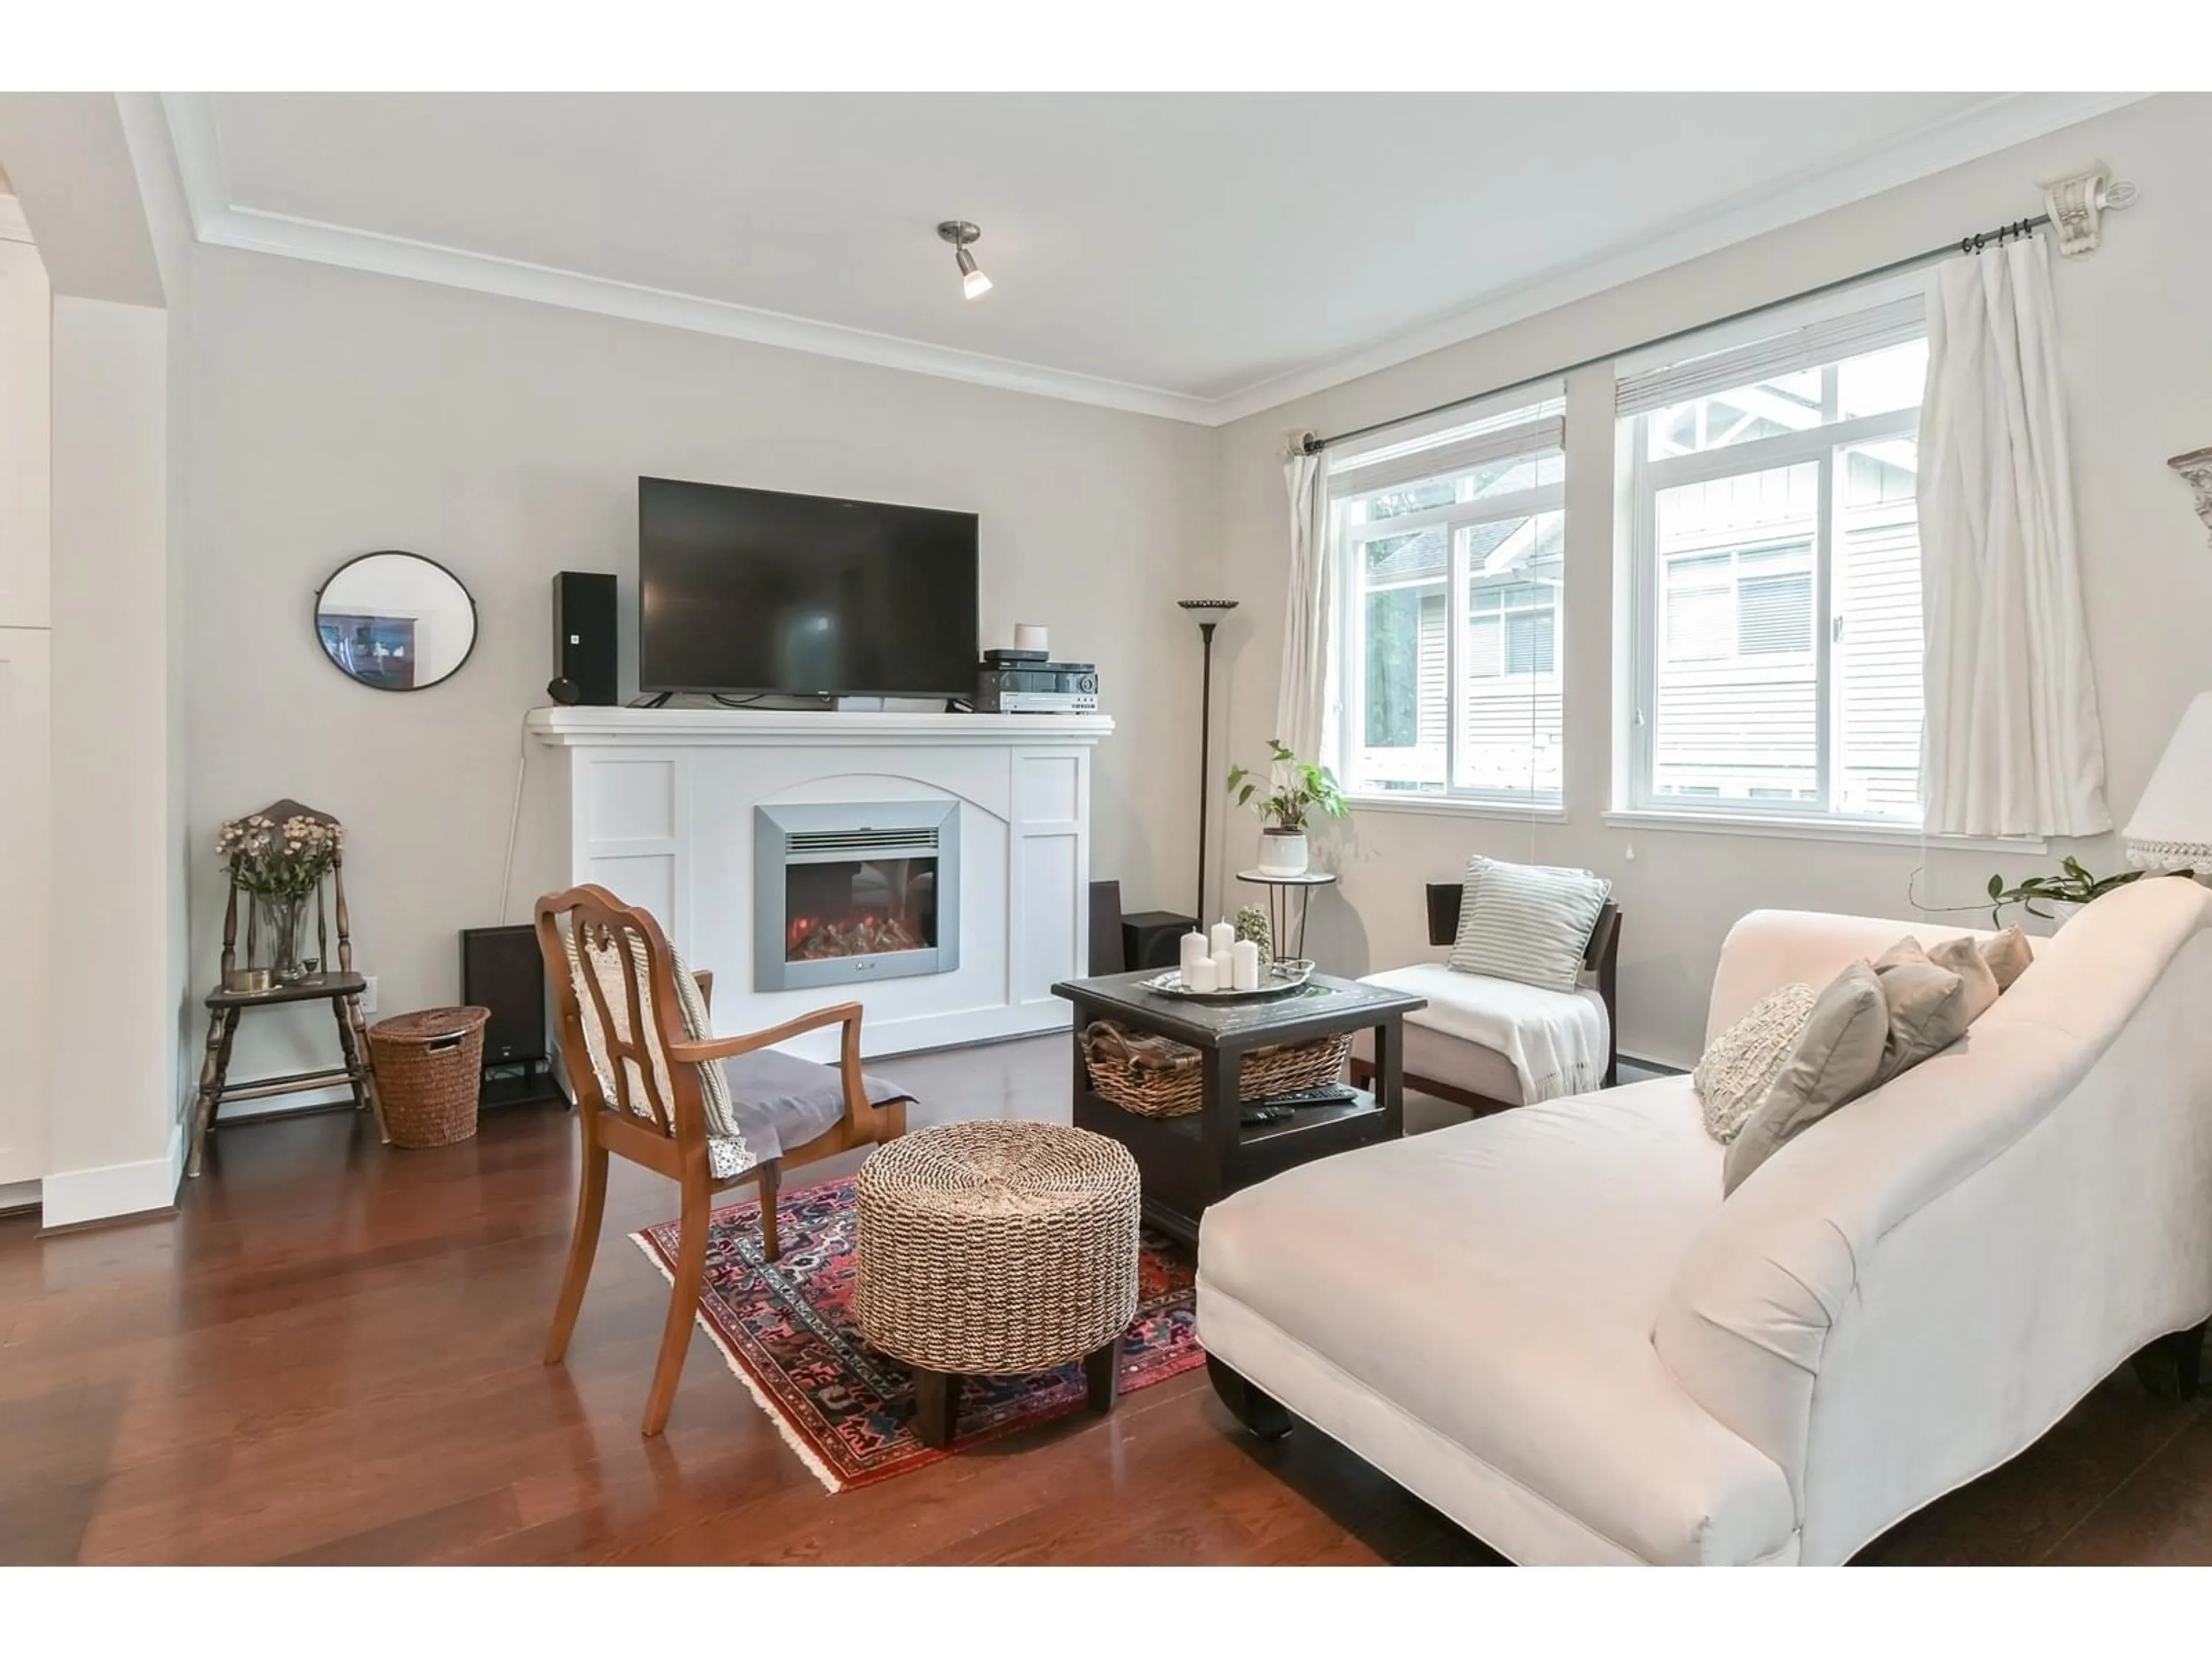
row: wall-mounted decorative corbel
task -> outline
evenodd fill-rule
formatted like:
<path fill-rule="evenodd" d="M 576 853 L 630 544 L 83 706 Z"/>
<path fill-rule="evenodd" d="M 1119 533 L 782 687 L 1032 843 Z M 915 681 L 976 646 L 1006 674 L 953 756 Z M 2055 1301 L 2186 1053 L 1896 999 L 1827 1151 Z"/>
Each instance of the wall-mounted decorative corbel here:
<path fill-rule="evenodd" d="M 2196 511 L 2207 527 L 2212 532 L 2212 447 L 2171 458 L 2168 464 L 2181 475 L 2193 492 Z"/>
<path fill-rule="evenodd" d="M 2111 169 L 2100 161 L 2079 173 L 2041 184 L 2059 253 L 2075 258 L 2095 251 L 2100 243 L 2102 212 L 2131 206 L 2140 193 L 2133 184 L 2112 179 Z"/>

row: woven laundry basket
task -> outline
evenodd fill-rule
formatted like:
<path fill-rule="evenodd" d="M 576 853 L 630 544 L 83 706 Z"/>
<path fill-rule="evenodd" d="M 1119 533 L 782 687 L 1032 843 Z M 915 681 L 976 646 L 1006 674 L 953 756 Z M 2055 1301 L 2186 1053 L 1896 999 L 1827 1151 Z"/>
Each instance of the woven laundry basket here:
<path fill-rule="evenodd" d="M 387 1131 L 394 1146 L 410 1149 L 430 1148 L 467 1139 L 477 1133 L 484 1030 L 490 1011 L 479 1006 L 428 1010 L 388 1018 L 369 1027 L 368 1034 L 372 1065 Z"/>
<path fill-rule="evenodd" d="M 945 1125 L 913 1132 L 875 1151 L 857 1176 L 855 1320 L 869 1342 L 885 1354 L 938 1372 L 1006 1376 L 1047 1369 L 1095 1353 L 1124 1332 L 1138 1305 L 1139 1181 L 1133 1158 L 1117 1141 L 1082 1130 L 1036 1122 L 988 1121 Z"/>

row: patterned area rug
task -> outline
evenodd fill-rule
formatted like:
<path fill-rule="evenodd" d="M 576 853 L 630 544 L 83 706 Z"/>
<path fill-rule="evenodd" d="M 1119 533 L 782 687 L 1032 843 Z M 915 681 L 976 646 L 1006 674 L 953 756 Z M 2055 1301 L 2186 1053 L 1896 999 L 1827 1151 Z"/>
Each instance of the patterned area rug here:
<path fill-rule="evenodd" d="M 908 1473 L 959 1452 L 1084 1408 L 1085 1391 L 1079 1364 L 1023 1376 L 963 1379 L 955 1439 L 949 1450 L 926 1448 L 911 1431 L 911 1376 L 906 1365 L 869 1349 L 848 1315 L 855 1268 L 854 1185 L 850 1179 L 783 1191 L 778 1211 L 783 1255 L 775 1264 L 763 1261 L 757 1200 L 714 1211 L 698 1320 L 799 1455 L 833 1493 Z M 1166 1380 L 1204 1362 L 1194 1336 L 1193 1266 L 1186 1251 L 1147 1232 L 1142 1243 L 1139 1309 L 1127 1333 L 1121 1385 L 1124 1393 Z M 665 1276 L 672 1276 L 679 1228 L 672 1220 L 630 1236 Z"/>

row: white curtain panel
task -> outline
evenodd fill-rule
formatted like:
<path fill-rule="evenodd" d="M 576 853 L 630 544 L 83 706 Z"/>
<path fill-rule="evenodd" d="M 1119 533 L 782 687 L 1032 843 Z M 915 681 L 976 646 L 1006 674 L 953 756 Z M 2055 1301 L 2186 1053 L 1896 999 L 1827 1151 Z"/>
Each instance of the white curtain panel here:
<path fill-rule="evenodd" d="M 1293 453 L 1285 464 L 1290 536 L 1285 629 L 1275 735 L 1304 760 L 1322 758 L 1324 734 L 1334 728 L 1329 712 L 1337 586 L 1330 566 L 1326 459 L 1322 455 Z"/>
<path fill-rule="evenodd" d="M 2100 726 L 2081 599 L 2067 436 L 2046 243 L 2039 236 L 1939 266 L 1929 297 L 1929 364 L 1921 425 L 1919 499 L 1925 619 L 1925 826 L 1930 835 L 2082 836 L 2110 830 Z"/>

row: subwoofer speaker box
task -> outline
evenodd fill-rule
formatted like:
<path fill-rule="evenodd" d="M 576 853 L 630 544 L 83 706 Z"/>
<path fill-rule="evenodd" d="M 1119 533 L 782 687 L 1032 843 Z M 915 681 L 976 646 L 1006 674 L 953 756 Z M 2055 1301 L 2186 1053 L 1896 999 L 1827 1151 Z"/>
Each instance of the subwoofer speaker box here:
<path fill-rule="evenodd" d="M 1180 937 L 1195 927 L 1194 919 L 1176 913 L 1154 910 L 1125 917 L 1122 923 L 1126 970 L 1176 968 L 1180 964 Z"/>
<path fill-rule="evenodd" d="M 574 690 L 549 690 L 560 702 L 611 707 L 617 702 L 617 578 L 610 574 L 561 572 L 552 578 L 555 684 Z"/>
<path fill-rule="evenodd" d="M 548 1058 L 544 964 L 533 926 L 527 924 L 461 930 L 461 1002 L 489 1009 L 491 1014 L 484 1032 L 483 1059 L 485 1066 L 538 1063 Z"/>
<path fill-rule="evenodd" d="M 1123 972 L 1127 966 L 1118 879 L 1091 882 L 1089 901 L 1088 975 L 1097 976 Z"/>

